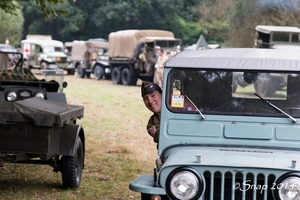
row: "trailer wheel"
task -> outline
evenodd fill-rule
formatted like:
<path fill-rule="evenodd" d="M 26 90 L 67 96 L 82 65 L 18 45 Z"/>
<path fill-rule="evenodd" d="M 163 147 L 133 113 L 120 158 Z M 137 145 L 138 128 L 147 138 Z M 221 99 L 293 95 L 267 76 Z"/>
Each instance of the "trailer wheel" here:
<path fill-rule="evenodd" d="M 78 137 L 76 145 L 76 151 L 74 156 L 63 156 L 61 160 L 61 169 L 62 177 L 63 187 L 68 188 L 77 188 L 79 187 L 81 182 L 82 174 L 84 159 L 83 145 L 80 137 Z"/>
<path fill-rule="evenodd" d="M 96 65 L 94 69 L 94 77 L 96 80 L 100 80 L 103 79 L 104 74 L 104 70 L 103 69 L 100 65 Z"/>
<path fill-rule="evenodd" d="M 121 69 L 119 67 L 115 67 L 112 69 L 111 76 L 112 82 L 115 84 L 121 84 Z"/>
<path fill-rule="evenodd" d="M 125 85 L 136 85 L 137 79 L 137 77 L 136 76 L 132 76 L 131 77 L 129 68 L 124 68 L 122 71 L 122 84 Z"/>
<path fill-rule="evenodd" d="M 77 74 L 78 78 L 84 78 L 85 76 L 85 69 L 81 67 L 83 66 L 79 65 L 77 67 Z"/>

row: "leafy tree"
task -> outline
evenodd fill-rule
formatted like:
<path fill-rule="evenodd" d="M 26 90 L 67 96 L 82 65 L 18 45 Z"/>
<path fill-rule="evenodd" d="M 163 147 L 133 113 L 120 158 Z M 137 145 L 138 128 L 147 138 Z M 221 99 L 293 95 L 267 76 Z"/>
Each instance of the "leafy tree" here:
<path fill-rule="evenodd" d="M 35 2 L 39 7 L 45 18 L 47 18 L 50 16 L 55 17 L 59 14 L 65 14 L 69 13 L 64 9 L 59 6 L 64 5 L 64 0 L 35 0 Z M 18 2 L 25 1 L 25 2 L 28 0 L 11 0 L 13 1 L 7 0 L 0 0 L 0 9 L 4 10 L 7 13 L 12 14 L 16 14 L 17 10 L 18 10 L 21 8 L 18 3 Z M 74 3 L 77 1 L 75 0 L 68 0 Z"/>
<path fill-rule="evenodd" d="M 22 28 L 24 20 L 21 10 L 18 10 L 14 13 L 16 14 L 11 14 L 3 12 L 0 12 L 0 24 L 1 30 L 0 39 L 0 43 L 5 43 L 7 37 L 11 45 L 18 46 L 19 44 L 20 39 L 22 35 Z"/>
<path fill-rule="evenodd" d="M 176 0 L 166 0 L 162 1 L 156 0 L 142 0 L 144 1 L 129 0 L 125 1 L 121 0 L 100 0 L 78 1 L 74 4 L 70 4 L 69 0 L 64 0 L 64 8 L 70 13 L 67 15 L 60 15 L 47 21 L 42 18 L 42 13 L 34 2 L 28 1 L 22 3 L 25 20 L 24 29 L 24 36 L 29 33 L 42 34 L 51 34 L 53 38 L 64 41 L 71 41 L 75 39 L 102 38 L 108 39 L 108 35 L 112 32 L 127 29 L 157 29 L 168 30 L 174 32 L 175 36 L 179 38 L 183 38 L 185 44 L 197 41 L 201 31 L 197 23 L 198 17 L 198 11 L 197 6 L 201 0 L 192 0 L 188 1 Z"/>
<path fill-rule="evenodd" d="M 51 35 L 54 39 L 63 40 L 61 41 L 80 39 L 76 37 L 72 37 L 72 32 L 80 32 L 80 30 L 84 25 L 84 14 L 78 7 L 72 6 L 69 1 L 65 0 L 64 3 L 64 9 L 68 10 L 68 15 L 60 15 L 54 18 L 51 18 L 47 20 L 44 19 L 42 11 L 38 9 L 38 5 L 31 1 L 22 2 L 23 11 L 25 18 L 23 37 L 24 39 L 27 34 L 34 34 Z"/>

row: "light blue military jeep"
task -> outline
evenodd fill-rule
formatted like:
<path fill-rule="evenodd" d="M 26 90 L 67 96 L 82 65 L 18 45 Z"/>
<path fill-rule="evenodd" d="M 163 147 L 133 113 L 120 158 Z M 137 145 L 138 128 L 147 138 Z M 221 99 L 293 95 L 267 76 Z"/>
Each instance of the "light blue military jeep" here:
<path fill-rule="evenodd" d="M 292 200 L 300 199 L 300 56 L 300 52 L 296 50 L 248 49 L 214 49 L 210 50 L 184 51 L 169 60 L 165 64 L 160 134 L 158 149 L 158 157 L 153 175 L 143 175 L 129 184 L 130 189 L 141 194 L 141 199 L 146 200 L 170 199 L 175 200 L 179 199 L 224 200 Z"/>

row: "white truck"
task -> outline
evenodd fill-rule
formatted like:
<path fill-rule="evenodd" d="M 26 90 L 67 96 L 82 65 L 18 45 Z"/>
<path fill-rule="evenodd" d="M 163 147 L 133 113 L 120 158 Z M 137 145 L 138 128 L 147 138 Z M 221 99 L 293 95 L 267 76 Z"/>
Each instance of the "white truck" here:
<path fill-rule="evenodd" d="M 41 70 L 50 69 L 58 69 L 56 68 L 62 69 L 68 72 L 68 74 L 75 74 L 75 69 L 71 64 L 70 66 L 70 61 L 67 55 L 63 51 L 63 42 L 56 40 L 52 40 L 52 36 L 34 35 L 28 35 L 25 39 L 21 41 L 21 46 L 22 52 L 24 56 L 24 67 L 28 67 L 30 69 L 43 69 Z"/>

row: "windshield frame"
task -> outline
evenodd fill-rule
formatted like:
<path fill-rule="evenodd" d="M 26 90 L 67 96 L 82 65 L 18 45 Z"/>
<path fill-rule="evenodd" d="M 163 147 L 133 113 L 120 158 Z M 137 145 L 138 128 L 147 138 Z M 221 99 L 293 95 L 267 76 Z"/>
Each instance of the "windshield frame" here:
<path fill-rule="evenodd" d="M 175 90 L 174 87 L 179 85 L 174 82 L 175 78 L 174 77 L 175 72 L 178 71 L 181 73 L 186 72 L 190 73 L 195 72 L 207 71 L 212 72 L 220 72 L 229 73 L 233 71 L 246 72 L 257 72 L 260 74 L 265 73 L 269 73 L 277 75 L 284 73 L 289 74 L 285 87 L 286 87 L 286 94 L 281 98 L 271 98 L 267 96 L 262 96 L 273 104 L 284 110 L 289 114 L 295 117 L 300 117 L 300 102 L 296 104 L 296 99 L 295 95 L 300 98 L 300 91 L 296 94 L 296 89 L 290 90 L 292 88 L 292 82 L 287 82 L 290 80 L 300 83 L 300 72 L 264 71 L 257 71 L 225 69 L 217 69 L 177 68 L 170 71 L 167 76 L 167 83 L 165 103 L 167 108 L 170 112 L 184 114 L 199 114 L 193 104 L 194 103 L 204 115 L 227 115 L 250 116 L 279 117 L 285 116 L 283 113 L 269 106 L 263 101 L 256 96 L 254 91 L 251 98 L 233 97 L 233 75 L 231 78 L 231 86 L 230 98 L 227 93 L 223 93 L 218 96 L 218 91 L 223 91 L 226 87 L 228 91 L 230 86 L 226 85 L 220 89 L 209 93 L 208 91 L 204 92 L 204 87 L 201 91 L 207 95 L 205 99 L 207 100 L 199 100 L 196 95 L 190 92 L 194 90 L 188 90 L 183 87 L 187 87 L 189 81 L 192 83 L 191 79 L 193 78 L 189 73 L 180 78 L 186 79 L 187 82 L 180 88 L 184 94 L 189 97 L 185 99 L 183 95 L 180 91 L 177 91 L 176 95 L 182 95 L 184 99 L 182 102 L 176 102 L 178 107 L 174 107 L 175 103 L 174 96 L 172 96 Z M 200 104 L 210 105 L 208 101 L 214 101 L 216 102 L 214 110 L 212 108 L 208 109 Z M 200 86 L 195 86 L 196 81 L 192 87 L 202 87 Z M 218 105 L 224 108 L 220 109 L 216 106 Z M 192 102 L 186 101 L 189 98 Z M 229 106 L 227 109 L 223 107 Z M 252 109 L 248 108 L 250 107 L 255 107 Z M 294 77 L 295 73 L 298 75 Z M 212 97 L 212 93 L 215 93 Z M 221 102 L 223 98 L 224 102 Z M 205 101 L 207 102 L 200 102 Z"/>

